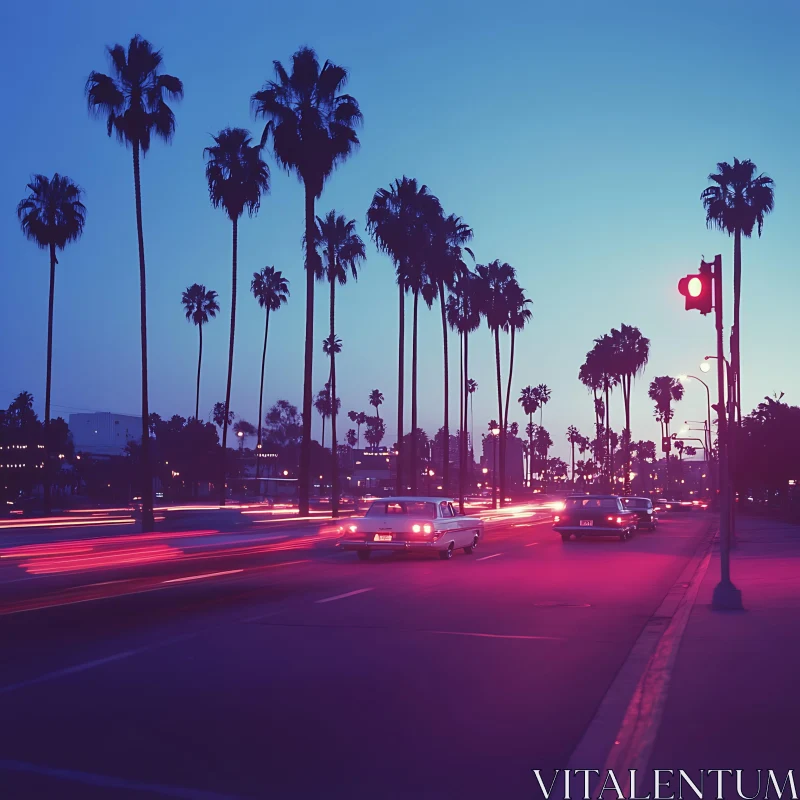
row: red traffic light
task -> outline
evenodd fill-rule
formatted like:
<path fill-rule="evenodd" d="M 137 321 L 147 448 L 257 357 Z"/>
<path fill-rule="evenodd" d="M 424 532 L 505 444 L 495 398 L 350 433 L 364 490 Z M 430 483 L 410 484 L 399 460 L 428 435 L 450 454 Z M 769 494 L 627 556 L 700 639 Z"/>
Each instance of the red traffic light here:
<path fill-rule="evenodd" d="M 713 304 L 713 277 L 709 269 L 701 265 L 701 270 L 698 274 L 688 275 L 678 281 L 678 292 L 685 297 L 685 310 L 698 310 L 704 315 L 711 312 Z"/>

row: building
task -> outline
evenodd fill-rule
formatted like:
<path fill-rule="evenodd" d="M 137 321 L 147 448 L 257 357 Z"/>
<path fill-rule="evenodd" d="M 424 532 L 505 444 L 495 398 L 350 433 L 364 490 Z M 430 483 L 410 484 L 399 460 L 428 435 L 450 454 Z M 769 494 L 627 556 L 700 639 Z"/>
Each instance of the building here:
<path fill-rule="evenodd" d="M 123 456 L 129 441 L 141 442 L 142 434 L 142 418 L 138 417 L 104 412 L 69 414 L 69 428 L 72 435 L 75 451 L 100 456 Z"/>

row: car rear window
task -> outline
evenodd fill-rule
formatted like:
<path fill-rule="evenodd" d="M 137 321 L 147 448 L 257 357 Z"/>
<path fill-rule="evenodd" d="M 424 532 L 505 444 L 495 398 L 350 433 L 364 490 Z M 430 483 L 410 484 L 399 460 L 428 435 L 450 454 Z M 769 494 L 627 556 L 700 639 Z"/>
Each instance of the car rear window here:
<path fill-rule="evenodd" d="M 619 510 L 619 501 L 615 498 L 579 497 L 577 498 L 567 498 L 565 505 L 566 510 Z"/>
<path fill-rule="evenodd" d="M 373 503 L 365 515 L 369 517 L 384 516 L 409 516 L 432 519 L 436 519 L 436 507 L 434 503 L 418 501 L 378 501 Z"/>
<path fill-rule="evenodd" d="M 649 507 L 650 501 L 646 499 L 628 498 L 623 501 L 625 506 L 636 509 L 645 509 Z"/>

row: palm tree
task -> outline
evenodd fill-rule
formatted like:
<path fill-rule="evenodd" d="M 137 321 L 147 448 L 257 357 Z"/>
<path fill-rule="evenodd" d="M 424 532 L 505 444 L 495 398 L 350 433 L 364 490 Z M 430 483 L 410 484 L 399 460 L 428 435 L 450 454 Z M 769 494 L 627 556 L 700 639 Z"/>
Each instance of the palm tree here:
<path fill-rule="evenodd" d="M 548 456 L 549 448 L 553 446 L 553 442 L 548 432 L 540 425 L 536 429 L 534 437 L 534 445 L 536 452 L 540 454 L 542 461 L 543 489 L 546 494 L 548 483 Z"/>
<path fill-rule="evenodd" d="M 403 478 L 403 460 L 405 329 L 405 294 L 410 288 L 414 293 L 414 316 L 412 354 L 412 431 L 416 431 L 416 383 L 414 379 L 416 371 L 416 313 L 425 264 L 431 249 L 431 225 L 442 216 L 439 200 L 424 185 L 420 185 L 415 179 L 404 176 L 390 184 L 390 189 L 377 189 L 367 213 L 367 228 L 378 249 L 390 256 L 395 268 L 399 292 L 398 375 L 397 494 L 404 494 L 406 483 Z M 410 437 L 412 476 L 412 491 L 416 491 L 417 473 L 417 435 Z"/>
<path fill-rule="evenodd" d="M 510 332 L 509 370 L 507 384 L 504 416 L 506 427 L 508 424 L 508 418 L 515 350 L 515 340 L 516 332 L 522 330 L 532 317 L 532 312 L 527 306 L 532 302 L 525 297 L 524 291 L 515 280 L 510 286 L 507 299 L 508 307 L 508 321 L 507 328 Z"/>
<path fill-rule="evenodd" d="M 444 425 L 443 472 L 442 483 L 445 494 L 449 491 L 449 375 L 448 330 L 445 290 L 453 288 L 459 276 L 465 272 L 466 266 L 462 259 L 462 246 L 472 255 L 472 251 L 464 247 L 473 237 L 473 231 L 459 216 L 452 215 L 446 216 L 442 215 L 433 221 L 432 230 L 431 255 L 426 265 L 426 273 L 431 289 L 427 296 L 432 301 L 433 297 L 439 298 L 443 342 L 444 376 Z"/>
<path fill-rule="evenodd" d="M 612 389 L 618 385 L 620 379 L 613 341 L 609 333 L 595 339 L 595 345 L 593 349 L 593 367 L 597 372 L 601 389 L 604 394 L 605 426 L 604 453 L 603 461 L 606 466 L 607 491 L 612 491 L 614 470 L 613 457 L 613 448 L 611 443 L 610 410 L 609 396 Z"/>
<path fill-rule="evenodd" d="M 647 364 L 649 356 L 650 340 L 643 336 L 640 330 L 633 326 L 622 324 L 620 330 L 612 329 L 610 336 L 612 344 L 615 367 L 614 371 L 619 375 L 619 381 L 622 389 L 625 412 L 625 429 L 623 433 L 623 441 L 625 465 L 624 480 L 625 493 L 630 494 L 630 480 L 631 464 L 630 443 L 631 439 L 630 420 L 630 406 L 632 382 L 636 376 L 641 374 Z"/>
<path fill-rule="evenodd" d="M 529 424 L 525 427 L 529 438 L 528 445 L 529 453 L 533 454 L 534 450 L 533 445 L 533 435 L 535 428 L 532 419 L 534 413 L 538 410 L 539 406 L 536 390 L 530 385 L 522 389 L 518 402 L 522 405 L 524 413 L 529 416 Z M 528 465 L 528 485 L 531 489 L 532 481 L 532 458 L 529 458 Z"/>
<path fill-rule="evenodd" d="M 349 275 L 356 281 L 358 277 L 357 267 L 366 257 L 364 243 L 355 231 L 355 220 L 347 220 L 344 215 L 337 215 L 335 210 L 331 210 L 324 219 L 317 217 L 315 231 L 317 248 L 321 250 L 322 262 L 319 277 L 328 281 L 330 291 L 328 353 L 330 360 L 330 378 L 332 395 L 336 396 L 336 380 L 335 355 L 341 350 L 336 348 L 335 325 L 335 288 L 337 284 L 342 286 L 346 284 Z M 337 445 L 337 409 L 333 409 L 331 420 L 332 451 L 334 455 L 332 467 L 332 496 L 331 511 L 333 517 L 338 517 L 339 509 L 339 486 L 338 461 L 335 456 Z"/>
<path fill-rule="evenodd" d="M 260 452 L 262 446 L 263 398 L 266 353 L 270 313 L 279 310 L 281 306 L 287 303 L 290 293 L 288 280 L 284 278 L 280 270 L 276 270 L 274 266 L 265 266 L 259 272 L 255 272 L 251 281 L 251 291 L 261 308 L 265 309 L 265 330 L 261 364 L 261 375 L 259 389 L 259 405 L 257 431 L 257 448 Z M 260 473 L 260 461 L 257 465 L 257 477 Z"/>
<path fill-rule="evenodd" d="M 541 384 L 534 388 L 534 392 L 540 412 L 540 421 L 539 426 L 543 426 L 543 408 L 549 401 L 551 397 L 551 391 L 545 384 Z"/>
<path fill-rule="evenodd" d="M 261 141 L 263 147 L 271 135 L 275 158 L 289 173 L 294 172 L 303 183 L 305 196 L 306 304 L 303 406 L 303 434 L 300 459 L 299 496 L 299 514 L 308 516 L 309 504 L 313 347 L 314 280 L 319 268 L 319 258 L 313 245 L 315 241 L 315 200 L 321 196 L 325 183 L 337 166 L 345 161 L 360 144 L 355 129 L 363 121 L 357 100 L 350 95 L 341 93 L 348 80 L 347 69 L 327 61 L 320 67 L 315 50 L 303 46 L 293 54 L 291 74 L 278 60 L 273 62 L 276 79 L 269 81 L 250 98 L 256 117 L 268 120 Z"/>
<path fill-rule="evenodd" d="M 214 318 L 220 309 L 217 299 L 217 291 L 207 290 L 204 285 L 195 283 L 188 287 L 182 294 L 181 300 L 187 321 L 193 322 L 199 329 L 199 349 L 196 385 L 196 398 L 195 419 L 199 419 L 199 402 L 201 367 L 203 344 L 203 336 L 202 331 L 203 325 L 208 323 L 209 318 Z"/>
<path fill-rule="evenodd" d="M 348 412 L 348 416 L 349 420 L 357 425 L 357 446 L 360 450 L 360 427 L 366 423 L 366 416 L 365 412 L 357 412 L 352 410 Z"/>
<path fill-rule="evenodd" d="M 731 357 L 735 383 L 735 400 L 738 420 L 741 424 L 740 361 L 740 347 L 741 251 L 741 236 L 751 237 L 755 227 L 761 237 L 765 217 L 774 210 L 774 181 L 764 173 L 756 175 L 757 166 L 748 159 L 740 161 L 734 157 L 733 165 L 723 161 L 717 164 L 717 172 L 709 175 L 707 179 L 713 183 L 701 193 L 701 199 L 706 212 L 707 227 L 714 227 L 734 237 L 734 304 L 731 349 Z"/>
<path fill-rule="evenodd" d="M 68 243 L 75 241 L 81 236 L 85 223 L 86 209 L 82 202 L 83 191 L 67 177 L 55 173 L 52 179 L 40 174 L 34 175 L 27 187 L 30 193 L 20 201 L 16 210 L 23 234 L 40 248 L 49 251 L 50 268 L 46 368 L 45 413 L 44 425 L 45 473 L 42 480 L 44 509 L 45 515 L 50 513 L 50 428 L 51 380 L 55 274 L 55 268 L 58 263 L 56 251 L 64 249 Z"/>
<path fill-rule="evenodd" d="M 384 401 L 384 394 L 377 389 L 375 389 L 370 392 L 369 397 L 369 404 L 373 406 L 376 410 L 376 415 L 379 420 L 380 418 L 379 407 Z"/>
<path fill-rule="evenodd" d="M 574 426 L 569 426 L 567 433 L 567 439 L 571 447 L 571 475 L 573 489 L 575 485 L 575 450 L 576 446 L 580 446 L 585 437 L 581 435 L 579 430 Z"/>
<path fill-rule="evenodd" d="M 604 405 L 599 393 L 602 387 L 602 383 L 596 350 L 594 349 L 587 354 L 584 362 L 579 369 L 578 378 L 593 394 L 593 406 L 595 417 L 595 441 L 599 446 L 595 448 L 594 459 L 597 463 L 601 463 L 601 455 L 599 450 L 600 434 L 605 411 Z"/>
<path fill-rule="evenodd" d="M 505 500 L 505 421 L 503 415 L 502 383 L 500 353 L 499 334 L 501 329 L 505 330 L 509 323 L 509 313 L 508 298 L 512 284 L 516 284 L 514 267 L 496 260 L 486 265 L 478 265 L 476 269 L 478 276 L 479 295 L 483 301 L 482 314 L 486 319 L 489 328 L 494 337 L 498 408 L 500 432 L 500 462 L 499 477 L 501 506 Z"/>
<path fill-rule="evenodd" d="M 673 415 L 671 403 L 680 401 L 684 394 L 684 387 L 682 382 L 670 376 L 661 376 L 653 379 L 649 387 L 648 396 L 655 402 L 657 414 L 661 416 L 664 425 L 665 437 L 670 438 L 669 425 Z M 666 484 L 668 493 L 670 488 L 669 479 L 669 453 L 666 453 Z"/>
<path fill-rule="evenodd" d="M 349 429 L 346 434 L 346 440 L 348 445 L 351 449 L 356 447 L 357 443 L 357 437 L 355 429 Z"/>
<path fill-rule="evenodd" d="M 225 408 L 229 410 L 233 365 L 237 290 L 238 221 L 246 209 L 250 217 L 258 212 L 262 195 L 269 191 L 269 169 L 261 157 L 261 147 L 253 146 L 249 132 L 240 128 L 225 128 L 216 136 L 212 136 L 215 144 L 204 149 L 204 156 L 207 160 L 206 171 L 210 200 L 213 207 L 224 209 L 232 223 L 232 284 L 230 330 Z M 227 420 L 224 419 L 221 454 L 220 505 L 225 505 L 225 456 L 227 444 Z"/>
<path fill-rule="evenodd" d="M 324 449 L 325 431 L 325 419 L 330 416 L 332 404 L 330 390 L 330 384 L 326 383 L 325 388 L 319 391 L 314 401 L 314 408 L 320 415 L 322 419 L 322 430 L 321 445 Z"/>
<path fill-rule="evenodd" d="M 470 463 L 474 465 L 474 407 L 473 396 L 479 387 L 477 381 L 468 377 L 466 381 L 466 387 L 469 399 L 470 407 Z M 469 374 L 465 364 L 465 375 Z"/>
<path fill-rule="evenodd" d="M 138 35 L 131 38 L 127 51 L 120 43 L 107 49 L 114 77 L 93 71 L 89 76 L 85 88 L 89 111 L 105 118 L 109 137 L 114 133 L 120 142 L 132 148 L 139 261 L 140 303 L 140 331 L 142 358 L 142 420 L 149 420 L 147 352 L 146 293 L 146 275 L 141 201 L 140 156 L 146 155 L 154 134 L 169 144 L 175 134 L 175 115 L 165 99 L 180 100 L 183 96 L 183 83 L 176 77 L 161 73 L 162 54 Z M 153 530 L 153 486 L 149 439 L 144 427 L 140 455 L 142 474 L 142 531 Z"/>

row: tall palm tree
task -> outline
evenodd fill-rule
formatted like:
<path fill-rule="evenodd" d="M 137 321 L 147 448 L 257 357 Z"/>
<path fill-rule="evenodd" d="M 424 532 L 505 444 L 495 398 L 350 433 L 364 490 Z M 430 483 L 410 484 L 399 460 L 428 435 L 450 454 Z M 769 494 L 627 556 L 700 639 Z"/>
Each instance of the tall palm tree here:
<path fill-rule="evenodd" d="M 571 476 L 573 489 L 575 485 L 575 448 L 581 444 L 585 437 L 581 435 L 579 430 L 574 426 L 568 426 L 566 437 L 571 447 Z"/>
<path fill-rule="evenodd" d="M 470 415 L 470 464 L 474 464 L 474 406 L 473 395 L 478 390 L 479 386 L 476 380 L 471 378 L 467 377 L 466 386 L 469 399 L 470 407 L 469 411 Z M 465 375 L 469 374 L 465 365 Z"/>
<path fill-rule="evenodd" d="M 370 392 L 369 397 L 369 404 L 373 406 L 376 410 L 376 415 L 379 420 L 380 418 L 379 407 L 384 401 L 384 394 L 377 389 L 375 389 Z"/>
<path fill-rule="evenodd" d="M 600 370 L 596 351 L 593 349 L 587 353 L 585 360 L 579 369 L 578 380 L 592 392 L 595 418 L 595 443 L 599 446 L 595 447 L 594 459 L 598 464 L 602 462 L 599 448 L 600 434 L 605 409 L 600 394 L 602 383 Z"/>
<path fill-rule="evenodd" d="M 50 511 L 50 438 L 51 376 L 55 279 L 55 268 L 58 263 L 56 251 L 64 249 L 68 243 L 75 241 L 81 236 L 85 223 L 86 209 L 82 202 L 83 191 L 69 178 L 55 173 L 52 179 L 40 174 L 34 175 L 27 187 L 30 193 L 18 203 L 17 214 L 23 234 L 40 248 L 48 250 L 50 263 L 46 371 L 45 412 L 44 426 L 45 442 L 45 472 L 43 478 L 44 510 L 47 515 Z"/>
<path fill-rule="evenodd" d="M 318 272 L 319 258 L 313 245 L 315 238 L 315 201 L 321 196 L 325 183 L 337 166 L 345 161 L 360 144 L 355 129 L 363 121 L 357 100 L 350 95 L 341 93 L 348 80 L 347 69 L 327 61 L 320 67 L 315 50 L 303 46 L 292 55 L 291 73 L 278 61 L 273 62 L 276 78 L 268 82 L 250 98 L 256 117 L 268 120 L 261 141 L 263 147 L 271 135 L 275 159 L 289 172 L 294 172 L 303 183 L 305 196 L 306 292 L 305 347 L 304 353 L 303 434 L 300 454 L 299 513 L 304 516 L 309 512 L 309 499 L 313 348 L 314 279 Z"/>
<path fill-rule="evenodd" d="M 505 448 L 506 440 L 505 421 L 503 414 L 502 384 L 499 333 L 508 326 L 509 320 L 508 296 L 512 285 L 516 283 L 514 267 L 496 260 L 486 265 L 477 265 L 476 269 L 478 277 L 479 295 L 482 300 L 482 313 L 494 338 L 498 409 L 500 433 L 500 445 L 499 449 L 500 465 L 499 472 L 500 502 L 503 506 L 505 499 Z"/>
<path fill-rule="evenodd" d="M 348 417 L 357 427 L 357 448 L 360 449 L 360 429 L 362 425 L 366 424 L 367 416 L 365 412 L 357 412 L 352 410 L 348 412 Z"/>
<path fill-rule="evenodd" d="M 604 454 L 605 472 L 608 492 L 612 490 L 614 470 L 610 420 L 610 393 L 619 383 L 620 379 L 614 345 L 610 334 L 595 339 L 593 366 L 597 371 L 604 398 L 605 422 Z"/>
<path fill-rule="evenodd" d="M 261 147 L 253 145 L 249 132 L 240 128 L 225 128 L 216 136 L 212 136 L 214 144 L 204 149 L 206 161 L 206 175 L 211 203 L 214 208 L 223 208 L 232 223 L 232 284 L 230 330 L 225 407 L 226 414 L 230 407 L 230 400 L 234 353 L 237 288 L 238 221 L 246 209 L 250 217 L 258 213 L 262 194 L 269 192 L 270 180 L 269 169 L 261 157 Z M 225 457 L 227 445 L 227 419 L 224 419 L 221 458 L 220 505 L 225 505 L 226 493 Z"/>
<path fill-rule="evenodd" d="M 663 432 L 666 437 L 670 437 L 669 424 L 673 415 L 672 404 L 681 400 L 684 394 L 684 386 L 682 382 L 672 376 L 661 376 L 653 379 L 649 386 L 648 395 L 656 404 L 656 415 L 661 417 L 664 427 Z M 669 478 L 669 453 L 666 453 L 666 481 L 667 493 L 670 489 Z"/>
<path fill-rule="evenodd" d="M 508 425 L 508 419 L 515 351 L 515 340 L 516 332 L 522 330 L 532 317 L 532 311 L 526 307 L 532 303 L 525 295 L 524 291 L 516 281 L 510 284 L 507 298 L 508 316 L 507 328 L 510 332 L 510 345 L 509 364 L 504 415 L 505 424 Z"/>
<path fill-rule="evenodd" d="M 546 494 L 548 483 L 548 452 L 553 443 L 548 431 L 546 431 L 541 425 L 537 427 L 534 437 L 534 446 L 537 453 L 541 456 L 542 462 L 542 471 L 543 489 Z"/>
<path fill-rule="evenodd" d="M 337 215 L 333 209 L 323 218 L 317 217 L 315 232 L 317 247 L 321 252 L 321 267 L 319 277 L 329 283 L 330 298 L 329 309 L 329 346 L 327 352 L 330 358 L 330 378 L 332 395 L 337 397 L 335 358 L 337 352 L 335 330 L 335 288 L 337 284 L 344 286 L 350 275 L 356 281 L 358 277 L 358 266 L 366 257 L 364 243 L 355 231 L 355 220 L 347 220 L 344 215 Z M 331 511 L 334 518 L 339 515 L 339 481 L 337 451 L 337 409 L 332 407 L 331 424 L 332 446 L 333 459 L 332 464 L 332 492 Z"/>
<path fill-rule="evenodd" d="M 199 419 L 199 403 L 201 368 L 203 345 L 203 325 L 208 323 L 209 318 L 214 318 L 220 309 L 217 299 L 217 291 L 207 290 L 204 285 L 195 283 L 188 287 L 182 294 L 181 300 L 187 321 L 191 322 L 198 327 L 199 335 L 199 349 L 196 385 L 196 397 L 195 420 Z"/>
<path fill-rule="evenodd" d="M 528 445 L 528 450 L 530 455 L 528 463 L 528 485 L 530 489 L 532 485 L 532 471 L 531 467 L 533 462 L 532 456 L 534 452 L 533 441 L 533 436 L 535 428 L 532 419 L 533 415 L 539 408 L 538 396 L 534 387 L 529 385 L 521 390 L 518 402 L 522 405 L 524 413 L 529 416 L 529 424 L 525 427 L 529 438 Z"/>
<path fill-rule="evenodd" d="M 625 429 L 623 433 L 623 442 L 625 466 L 624 473 L 624 485 L 626 494 L 630 494 L 631 455 L 630 450 L 631 435 L 630 424 L 630 404 L 632 383 L 636 376 L 641 374 L 647 364 L 649 356 L 650 340 L 643 336 L 640 330 L 636 327 L 622 324 L 620 329 L 613 329 L 610 334 L 613 350 L 614 370 L 618 375 L 623 394 L 623 398 L 625 413 Z"/>
<path fill-rule="evenodd" d="M 330 389 L 330 384 L 326 382 L 325 388 L 319 391 L 314 400 L 314 409 L 320 414 L 322 421 L 322 428 L 321 445 L 324 450 L 325 432 L 325 420 L 331 415 L 332 403 Z"/>
<path fill-rule="evenodd" d="M 431 252 L 431 227 L 441 216 L 441 206 L 437 198 L 431 194 L 427 186 L 420 184 L 414 179 L 403 176 L 390 184 L 390 189 L 377 189 L 367 213 L 367 228 L 377 247 L 391 258 L 395 268 L 399 292 L 398 380 L 397 493 L 404 494 L 406 485 L 403 474 L 404 380 L 405 345 L 405 292 L 411 290 L 414 295 L 414 318 L 412 336 L 412 432 L 416 431 L 416 390 L 415 386 L 416 360 L 413 356 L 416 345 L 416 322 L 419 293 L 424 282 L 424 266 Z M 417 434 L 410 436 L 412 474 L 411 479 L 412 491 L 416 491 L 417 475 Z"/>
<path fill-rule="evenodd" d="M 153 49 L 151 43 L 137 35 L 131 39 L 127 50 L 120 44 L 107 48 L 114 77 L 93 71 L 87 80 L 85 91 L 90 112 L 105 117 L 108 136 L 115 134 L 119 142 L 132 148 L 139 262 L 140 302 L 140 330 L 142 361 L 142 418 L 144 423 L 140 455 L 142 474 L 142 531 L 153 530 L 153 486 L 149 439 L 145 423 L 149 418 L 148 387 L 146 303 L 146 276 L 141 199 L 140 157 L 147 154 L 153 134 L 169 144 L 175 133 L 175 116 L 166 99 L 177 100 L 183 98 L 183 85 L 179 78 L 160 72 L 163 60 L 161 51 Z"/>
<path fill-rule="evenodd" d="M 755 227 L 761 237 L 765 217 L 774 210 L 774 181 L 764 173 L 758 174 L 756 165 L 748 159 L 741 161 L 735 158 L 733 164 L 723 162 L 717 163 L 717 172 L 709 175 L 707 179 L 713 183 L 701 193 L 701 199 L 706 212 L 707 227 L 714 227 L 734 237 L 734 305 L 731 350 L 732 365 L 735 378 L 735 399 L 738 421 L 741 421 L 740 365 L 741 240 L 742 236 L 751 237 Z"/>
<path fill-rule="evenodd" d="M 459 217 L 452 214 L 434 219 L 432 226 L 431 254 L 426 266 L 426 272 L 431 289 L 427 297 L 438 297 L 439 301 L 442 331 L 444 367 L 443 371 L 444 387 L 443 399 L 444 405 L 444 436 L 442 484 L 446 495 L 449 490 L 449 370 L 448 329 L 445 294 L 447 289 L 452 289 L 458 277 L 464 273 L 466 266 L 462 259 L 462 248 L 472 255 L 472 251 L 464 246 L 473 238 L 473 230 Z"/>
<path fill-rule="evenodd" d="M 543 408 L 549 401 L 551 397 L 551 391 L 546 384 L 540 384 L 534 388 L 534 392 L 540 412 L 540 421 L 539 426 L 543 426 Z"/>
<path fill-rule="evenodd" d="M 265 266 L 258 272 L 254 272 L 251 282 L 251 291 L 261 308 L 265 309 L 265 329 L 261 363 L 261 375 L 259 389 L 259 405 L 257 431 L 257 448 L 260 452 L 262 444 L 263 400 L 265 365 L 270 313 L 277 311 L 288 302 L 289 294 L 289 281 L 283 277 L 282 272 L 273 266 Z M 260 460 L 257 465 L 257 476 L 260 475 Z"/>

